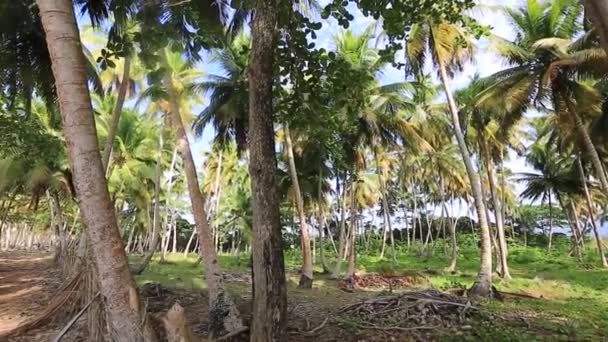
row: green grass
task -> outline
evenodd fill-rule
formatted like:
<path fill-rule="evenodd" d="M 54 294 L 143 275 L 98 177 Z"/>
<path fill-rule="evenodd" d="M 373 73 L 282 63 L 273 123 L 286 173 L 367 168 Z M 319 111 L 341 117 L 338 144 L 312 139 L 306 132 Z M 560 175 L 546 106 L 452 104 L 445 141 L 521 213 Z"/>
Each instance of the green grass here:
<path fill-rule="evenodd" d="M 510 248 L 509 263 L 513 279 L 507 282 L 495 277 L 494 284 L 501 291 L 527 294 L 540 299 L 511 299 L 503 302 L 493 301 L 483 304 L 483 309 L 502 318 L 495 321 L 480 321 L 472 333 L 443 335 L 444 340 L 493 340 L 497 341 L 570 340 L 608 340 L 608 271 L 601 269 L 597 264 L 595 252 L 590 249 L 582 263 L 566 255 L 565 248 L 559 248 L 548 254 L 545 249 L 513 246 Z M 461 246 L 458 262 L 458 273 L 450 274 L 442 271 L 449 261 L 439 245 L 432 256 L 421 256 L 417 247 L 409 251 L 401 247 L 395 264 L 389 258 L 381 259 L 375 255 L 358 255 L 358 272 L 390 272 L 394 273 L 421 272 L 428 275 L 432 286 L 442 289 L 453 287 L 470 287 L 477 273 L 479 255 L 476 248 Z M 301 262 L 298 251 L 285 251 L 289 284 L 288 289 L 290 302 L 312 302 L 328 312 L 338 307 L 375 294 L 362 292 L 353 294 L 342 292 L 337 287 L 337 283 L 326 276 L 315 276 L 315 287 L 312 291 L 297 289 L 297 270 Z M 137 277 L 138 283 L 154 282 L 169 287 L 202 292 L 206 287 L 202 277 L 202 267 L 194 267 L 196 259 L 193 255 L 185 259 L 181 254 L 168 256 L 169 264 L 160 264 L 154 259 L 147 271 Z M 238 260 L 234 256 L 222 255 L 219 261 L 224 270 L 236 272 L 248 272 L 249 257 L 243 256 Z M 230 283 L 228 289 L 236 296 L 246 296 L 250 292 L 249 285 L 242 283 Z M 333 256 L 329 254 L 328 259 L 332 260 Z M 595 266 L 588 270 L 590 264 Z"/>

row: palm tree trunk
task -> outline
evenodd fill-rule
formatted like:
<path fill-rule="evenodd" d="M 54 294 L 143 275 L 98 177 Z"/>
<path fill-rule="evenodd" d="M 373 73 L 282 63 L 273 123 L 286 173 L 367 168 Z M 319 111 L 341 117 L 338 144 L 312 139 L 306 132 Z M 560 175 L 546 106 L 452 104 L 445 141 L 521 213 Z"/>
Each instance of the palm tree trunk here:
<path fill-rule="evenodd" d="M 116 103 L 114 108 L 108 133 L 102 156 L 102 164 L 107 175 L 109 168 L 109 162 L 120 118 L 124 104 L 129 84 L 130 72 L 130 57 L 126 56 L 124 60 L 124 65 L 122 79 L 119 86 Z"/>
<path fill-rule="evenodd" d="M 294 193 L 300 225 L 301 239 L 301 243 L 303 263 L 301 271 L 301 275 L 298 287 L 301 288 L 312 288 L 313 280 L 313 264 L 311 256 L 311 250 L 309 233 L 304 210 L 304 205 L 298 178 L 293 151 L 293 146 L 289 126 L 286 122 L 284 126 L 286 149 L 288 160 L 290 177 L 294 189 Z"/>
<path fill-rule="evenodd" d="M 174 222 L 173 227 L 172 225 L 173 232 L 172 249 L 172 253 L 177 253 L 177 222 Z"/>
<path fill-rule="evenodd" d="M 160 186 L 162 169 L 161 171 L 163 143 L 162 130 L 161 128 L 159 136 L 159 148 L 156 162 L 155 173 L 155 179 L 153 217 L 152 235 L 149 249 L 141 265 L 140 265 L 131 271 L 137 275 L 141 274 L 148 266 L 156 250 L 158 243 L 160 220 Z"/>
<path fill-rule="evenodd" d="M 571 252 L 574 251 L 580 261 L 580 256 L 578 246 L 578 237 L 576 225 L 578 224 L 573 217 L 574 212 L 572 206 L 566 207 L 564 202 L 561 196 L 557 193 L 557 198 L 560 205 L 565 214 L 569 224 L 571 231 L 573 242 L 573 244 Z M 568 204 L 572 204 L 571 200 Z"/>
<path fill-rule="evenodd" d="M 348 267 L 346 275 L 346 279 L 348 279 L 351 284 L 355 284 L 354 279 L 355 274 L 356 270 L 356 241 L 357 219 L 356 221 L 357 213 L 356 192 L 355 188 L 357 183 L 353 180 L 351 183 L 351 199 L 350 238 L 350 245 L 348 263 Z"/>
<path fill-rule="evenodd" d="M 201 247 L 203 260 L 205 264 L 205 277 L 208 286 L 210 318 L 209 332 L 212 337 L 216 337 L 242 329 L 243 325 L 236 306 L 225 290 L 223 278 L 218 262 L 205 210 L 197 173 L 190 146 L 182 121 L 179 109 L 178 97 L 170 74 L 166 73 L 164 77 L 164 84 L 168 92 L 171 109 L 169 113 L 169 119 L 175 131 L 177 140 L 176 145 L 183 161 L 191 205 Z M 168 61 L 164 60 L 165 66 Z"/>
<path fill-rule="evenodd" d="M 108 321 L 112 334 L 128 341 L 157 341 L 150 327 L 149 320 L 144 319 L 146 315 L 145 310 L 141 307 L 136 285 L 130 272 L 124 247 L 116 221 L 114 209 L 109 195 L 99 149 L 94 119 L 85 72 L 86 68 L 72 2 L 71 0 L 36 0 L 46 35 L 57 90 L 73 180 L 87 234 L 92 248 L 92 255 L 98 274 L 99 287 L 107 313 Z"/>
<path fill-rule="evenodd" d="M 576 210 L 576 207 L 574 206 L 574 202 L 571 198 L 570 201 L 570 208 L 572 212 L 572 216 L 574 225 L 573 225 L 575 236 L 575 241 L 577 249 L 577 255 L 580 260 L 582 257 L 582 253 L 584 249 L 584 244 L 582 232 L 580 225 L 580 219 Z"/>
<path fill-rule="evenodd" d="M 166 200 L 165 217 L 164 221 L 165 223 L 164 230 L 161 241 L 161 246 L 162 252 L 160 256 L 160 263 L 164 262 L 166 255 L 167 250 L 170 237 L 170 219 L 169 215 L 173 216 L 174 210 L 171 208 L 170 201 L 172 193 L 173 180 L 174 172 L 177 160 L 178 148 L 180 146 L 176 145 L 174 148 L 168 174 L 168 184 L 166 192 Z"/>
<path fill-rule="evenodd" d="M 458 110 L 449 85 L 449 80 L 445 66 L 444 66 L 440 59 L 439 66 L 441 78 L 448 102 L 454 131 L 459 148 L 463 159 L 470 183 L 480 227 L 481 243 L 481 263 L 479 272 L 470 292 L 472 296 L 485 297 L 490 297 L 492 293 L 492 262 L 491 241 L 490 232 L 486 216 L 486 208 L 481 187 L 479 174 L 475 171 L 460 125 Z"/>
<path fill-rule="evenodd" d="M 552 205 L 552 200 L 550 192 L 549 195 L 548 201 L 549 209 L 549 228 L 548 247 L 548 251 L 550 251 L 552 247 L 552 242 L 553 224 Z"/>
<path fill-rule="evenodd" d="M 196 231 L 194 228 L 193 230 L 185 248 L 183 256 L 184 256 L 185 259 L 188 255 L 190 250 L 191 244 L 194 239 L 196 232 Z"/>
<path fill-rule="evenodd" d="M 325 228 L 325 219 L 323 210 L 322 206 L 323 202 L 323 191 L 322 187 L 323 181 L 323 175 L 322 168 L 320 168 L 318 178 L 319 176 L 318 189 L 318 220 L 317 225 L 319 233 L 319 244 L 321 264 L 323 269 L 323 273 L 327 274 L 330 273 L 330 269 L 327 263 L 325 252 L 325 238 L 324 234 Z"/>
<path fill-rule="evenodd" d="M 490 191 L 491 200 L 492 200 L 494 208 L 494 213 L 496 224 L 498 238 L 498 242 L 500 269 L 500 274 L 503 279 L 510 280 L 511 276 L 509 270 L 507 261 L 508 253 L 508 248 L 504 228 L 504 220 L 502 206 L 498 198 L 495 174 L 494 173 L 494 165 L 486 141 L 480 141 L 480 143 L 486 163 L 486 169 Z"/>
<path fill-rule="evenodd" d="M 599 157 L 599 155 L 594 145 L 586 128 L 583 123 L 581 118 L 576 109 L 571 101 L 567 99 L 566 102 L 567 102 L 568 110 L 574 117 L 576 128 L 579 135 L 582 140 L 584 148 L 585 148 L 587 155 L 591 161 L 595 171 L 595 176 L 599 181 L 602 189 L 605 194 L 608 193 L 608 181 L 605 170 Z"/>
<path fill-rule="evenodd" d="M 340 277 L 342 260 L 345 254 L 346 238 L 345 226 L 346 204 L 346 185 L 344 182 L 343 188 L 344 188 L 341 194 L 340 205 L 341 212 L 340 215 L 339 240 L 338 251 L 336 263 L 334 270 L 331 276 L 332 279 L 337 279 Z M 336 181 L 339 183 L 339 180 Z"/>
<path fill-rule="evenodd" d="M 277 166 L 273 125 L 273 71 L 277 37 L 278 5 L 276 0 L 257 1 L 251 30 L 252 42 L 249 67 L 249 141 L 251 160 L 249 167 L 252 187 L 253 227 L 254 236 L 252 241 L 253 273 L 253 298 L 251 342 L 281 341 L 286 339 L 287 307 L 286 283 L 279 208 L 279 198 L 276 180 L 276 170 Z"/>
<path fill-rule="evenodd" d="M 213 216 L 217 216 L 221 200 L 221 175 L 223 160 L 223 150 L 224 149 L 220 148 L 218 156 L 218 160 L 216 170 L 214 189 L 215 200 L 215 204 L 213 210 Z M 213 233 L 215 244 L 216 251 L 218 250 L 219 242 L 219 227 L 215 224 L 213 228 Z"/>
<path fill-rule="evenodd" d="M 408 212 L 407 201 L 404 201 L 403 205 L 404 223 L 404 227 L 406 235 L 407 245 L 408 249 L 410 247 L 411 243 L 410 235 L 409 230 L 410 230 L 408 220 Z"/>
<path fill-rule="evenodd" d="M 589 210 L 589 217 L 593 231 L 597 246 L 599 256 L 603 267 L 608 269 L 608 262 L 604 253 L 602 242 L 599 233 L 595 219 L 594 214 L 594 208 L 592 200 L 588 190 L 587 181 L 584 169 L 582 165 L 580 154 L 577 160 L 577 166 L 579 173 L 580 180 L 583 185 L 583 189 L 586 201 L 588 212 Z"/>

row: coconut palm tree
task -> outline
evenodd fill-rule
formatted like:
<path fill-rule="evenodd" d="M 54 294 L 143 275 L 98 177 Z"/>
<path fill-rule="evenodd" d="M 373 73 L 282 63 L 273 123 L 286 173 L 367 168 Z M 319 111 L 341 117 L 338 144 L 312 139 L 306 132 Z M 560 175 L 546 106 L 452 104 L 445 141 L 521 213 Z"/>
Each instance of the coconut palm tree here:
<path fill-rule="evenodd" d="M 192 112 L 188 102 L 182 100 L 188 98 L 196 88 L 202 73 L 193 67 L 192 63 L 183 59 L 181 52 L 165 49 L 160 52 L 161 67 L 151 81 L 155 81 L 150 89 L 143 92 L 146 96 L 154 96 L 159 99 L 158 103 L 165 114 L 167 121 L 171 126 L 176 139 L 177 150 L 182 157 L 193 213 L 205 266 L 205 275 L 209 288 L 209 301 L 210 311 L 216 318 L 210 329 L 212 336 L 219 336 L 227 332 L 235 331 L 242 328 L 242 322 L 235 304 L 225 291 L 223 279 L 217 260 L 217 253 L 215 249 L 206 211 L 189 142 L 183 122 L 183 116 Z"/>
<path fill-rule="evenodd" d="M 376 171 L 379 175 L 382 210 L 384 221 L 384 238 L 390 232 L 393 261 L 396 257 L 388 204 L 386 167 L 382 168 L 378 158 L 382 153 L 382 145 L 390 150 L 400 145 L 406 145 L 411 149 L 419 148 L 423 149 L 429 147 L 417 127 L 409 121 L 406 110 L 412 109 L 411 101 L 406 95 L 415 85 L 408 82 L 401 82 L 383 85 L 378 84 L 375 77 L 385 65 L 375 49 L 370 47 L 370 42 L 373 38 L 374 25 L 370 25 L 359 37 L 350 31 L 345 31 L 336 37 L 337 56 L 339 60 L 346 62 L 352 73 L 357 73 L 363 79 L 354 90 L 360 104 L 351 120 L 355 128 L 351 131 L 349 140 L 354 144 L 351 153 L 357 153 L 363 151 L 362 147 L 370 146 L 375 157 Z M 351 156 L 350 159 L 361 160 L 362 156 Z"/>
<path fill-rule="evenodd" d="M 489 227 L 486 215 L 486 207 L 479 174 L 474 167 L 461 125 L 458 108 L 450 86 L 451 77 L 473 56 L 474 46 L 470 37 L 465 30 L 457 24 L 436 21 L 432 18 L 427 18 L 426 20 L 413 26 L 406 50 L 406 59 L 408 63 L 408 71 L 415 73 L 421 73 L 427 60 L 427 55 L 439 74 L 447 99 L 449 112 L 454 135 L 461 153 L 471 188 L 480 227 L 481 243 L 481 264 L 479 273 L 470 293 L 475 296 L 486 297 L 491 295 L 492 260 L 491 255 L 491 241 Z"/>
<path fill-rule="evenodd" d="M 247 72 L 250 44 L 250 38 L 242 30 L 225 47 L 213 50 L 210 62 L 218 63 L 223 73 L 206 76 L 203 81 L 197 84 L 197 88 L 203 93 L 210 93 L 209 103 L 203 111 L 199 113 L 193 124 L 193 129 L 197 136 L 201 136 L 205 127 L 211 123 L 215 130 L 216 136 L 215 141 L 225 145 L 231 140 L 235 140 L 240 151 L 246 150 L 248 123 L 247 115 L 248 107 Z"/>
<path fill-rule="evenodd" d="M 577 0 L 547 2 L 529 1 L 526 6 L 515 9 L 503 8 L 517 35 L 513 42 L 497 37 L 492 48 L 511 65 L 510 67 L 493 75 L 495 83 L 488 92 L 488 96 L 493 93 L 523 103 L 531 103 L 539 107 L 551 107 L 555 115 L 561 120 L 570 121 L 581 141 L 585 154 L 593 164 L 594 175 L 599 181 L 604 191 L 608 193 L 608 181 L 604 167 L 588 131 L 589 116 L 598 112 L 597 108 L 601 107 L 601 98 L 595 90 L 582 80 L 589 77 L 603 77 L 606 71 L 606 54 L 602 49 L 594 45 L 593 32 L 588 32 L 581 35 L 582 23 L 580 19 L 582 8 Z"/>
<path fill-rule="evenodd" d="M 558 154 L 554 146 L 545 147 L 546 139 L 542 139 L 534 144 L 530 147 L 526 157 L 526 162 L 540 173 L 519 173 L 515 181 L 525 183 L 526 187 L 520 195 L 521 198 L 536 201 L 540 199 L 542 203 L 548 203 L 549 209 L 549 232 L 548 249 L 550 250 L 552 246 L 553 220 L 553 199 L 557 199 L 560 205 L 563 203 L 562 198 L 568 193 L 574 192 L 578 186 L 573 178 L 568 165 L 567 160 L 559 158 Z M 568 208 L 562 208 L 564 211 Z"/>
<path fill-rule="evenodd" d="M 126 255 L 122 249 L 115 247 L 123 245 L 117 225 L 114 210 L 109 196 L 95 130 L 93 114 L 85 72 L 86 66 L 82 51 L 72 1 L 56 1 L 37 1 L 39 11 L 53 65 L 53 70 L 64 126 L 64 132 L 68 148 L 68 153 L 76 191 L 91 246 L 96 268 L 99 273 L 99 283 L 108 313 L 108 322 L 113 332 L 126 339 L 133 341 L 154 340 L 149 324 L 140 324 L 146 321 L 144 309 L 140 307 L 136 286 L 128 267 Z"/>

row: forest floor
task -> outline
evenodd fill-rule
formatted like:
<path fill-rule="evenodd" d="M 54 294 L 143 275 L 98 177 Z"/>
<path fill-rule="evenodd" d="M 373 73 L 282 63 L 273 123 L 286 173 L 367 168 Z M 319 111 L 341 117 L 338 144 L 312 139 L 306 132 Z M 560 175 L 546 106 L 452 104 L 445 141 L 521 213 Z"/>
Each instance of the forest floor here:
<path fill-rule="evenodd" d="M 474 249 L 464 249 L 459 255 L 459 272 L 450 275 L 441 271 L 447 263 L 443 251 L 436 251 L 434 256 L 420 255 L 419 251 L 399 251 L 396 263 L 371 256 L 363 256 L 358 259 L 361 289 L 347 290 L 342 282 L 329 279 L 328 275 L 316 274 L 313 289 L 297 289 L 297 266 L 300 262 L 296 252 L 287 252 L 289 325 L 290 341 L 503 341 L 583 341 L 608 340 L 608 272 L 593 265 L 592 258 L 579 262 L 559 251 L 548 253 L 541 249 L 516 247 L 511 249 L 510 260 L 512 279 L 508 282 L 495 278 L 495 286 L 504 294 L 502 300 L 468 304 L 465 298 L 450 296 L 421 301 L 421 296 L 434 295 L 428 288 L 458 294 L 474 280 L 478 257 Z M 8 339 L 1 334 L 41 312 L 60 285 L 58 274 L 51 266 L 50 254 L 0 253 L 0 341 L 48 341 L 61 326 L 51 324 L 28 334 L 27 338 Z M 197 336 L 204 336 L 207 329 L 206 286 L 194 256 L 184 258 L 181 254 L 170 255 L 163 265 L 154 260 L 147 271 L 136 278 L 149 311 L 160 314 L 177 302 L 185 307 L 190 325 Z M 251 289 L 248 259 L 224 255 L 219 258 L 225 271 L 228 290 L 237 301 L 246 322 L 250 319 Z"/>
<path fill-rule="evenodd" d="M 0 252 L 0 341 L 9 341 L 8 337 L 3 336 L 9 331 L 32 318 L 42 311 L 61 285 L 58 271 L 52 265 L 52 253 L 31 253 L 20 251 L 12 251 L 10 252 Z M 27 339 L 17 338 L 12 340 L 35 341 L 49 341 L 58 327 L 51 325 L 27 337 Z"/>

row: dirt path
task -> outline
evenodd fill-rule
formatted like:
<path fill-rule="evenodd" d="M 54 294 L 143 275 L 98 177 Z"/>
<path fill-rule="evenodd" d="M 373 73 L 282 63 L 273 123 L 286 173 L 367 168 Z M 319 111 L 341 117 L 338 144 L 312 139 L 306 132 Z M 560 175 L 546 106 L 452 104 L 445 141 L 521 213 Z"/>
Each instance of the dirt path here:
<path fill-rule="evenodd" d="M 0 252 L 0 341 L 20 341 L 19 337 L 8 339 L 5 334 L 42 311 L 56 291 L 60 283 L 59 273 L 52 266 L 52 254 L 29 253 L 17 251 Z M 37 336 L 30 336 L 28 340 L 33 341 L 47 341 L 50 333 L 48 329 Z"/>

